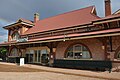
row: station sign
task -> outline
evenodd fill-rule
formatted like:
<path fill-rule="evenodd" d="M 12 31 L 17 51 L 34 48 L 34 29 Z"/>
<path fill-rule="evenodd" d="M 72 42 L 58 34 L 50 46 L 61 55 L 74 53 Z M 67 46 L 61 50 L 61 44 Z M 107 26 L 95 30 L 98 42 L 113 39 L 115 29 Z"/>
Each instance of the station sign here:
<path fill-rule="evenodd" d="M 27 42 L 28 40 L 28 38 L 21 38 L 16 41 L 18 42 Z"/>

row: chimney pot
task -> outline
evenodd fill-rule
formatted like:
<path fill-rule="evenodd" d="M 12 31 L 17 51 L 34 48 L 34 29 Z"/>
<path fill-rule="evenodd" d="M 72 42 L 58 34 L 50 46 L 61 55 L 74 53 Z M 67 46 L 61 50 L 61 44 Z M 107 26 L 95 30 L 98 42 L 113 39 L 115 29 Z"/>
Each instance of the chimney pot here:
<path fill-rule="evenodd" d="M 39 13 L 35 13 L 34 16 L 34 22 L 40 21 L 39 20 Z"/>

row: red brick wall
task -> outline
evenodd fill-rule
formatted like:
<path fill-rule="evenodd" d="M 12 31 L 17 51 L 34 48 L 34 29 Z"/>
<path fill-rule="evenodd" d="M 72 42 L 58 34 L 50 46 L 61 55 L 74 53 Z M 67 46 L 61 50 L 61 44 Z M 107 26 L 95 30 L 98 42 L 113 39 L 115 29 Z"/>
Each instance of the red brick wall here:
<path fill-rule="evenodd" d="M 59 43 L 56 50 L 56 59 L 63 59 L 64 58 L 64 54 L 69 45 L 73 44 L 74 43 L 81 43 L 85 45 L 89 48 L 91 53 L 92 53 L 92 59 L 95 60 L 104 60 L 104 50 L 102 48 L 102 43 L 97 39 L 93 38 L 91 39 L 87 39 L 77 40 L 67 41 L 63 42 L 65 41 Z"/>
<path fill-rule="evenodd" d="M 120 36 L 115 36 L 113 37 L 112 37 L 113 49 L 114 50 L 116 50 L 120 45 Z"/>

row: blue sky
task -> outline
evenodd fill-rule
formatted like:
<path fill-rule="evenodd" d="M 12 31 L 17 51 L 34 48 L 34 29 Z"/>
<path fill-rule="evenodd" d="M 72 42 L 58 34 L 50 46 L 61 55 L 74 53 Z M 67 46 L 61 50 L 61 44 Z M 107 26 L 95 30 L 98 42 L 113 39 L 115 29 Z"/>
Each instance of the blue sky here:
<path fill-rule="evenodd" d="M 15 22 L 17 19 L 21 18 L 30 19 L 28 20 L 33 20 L 33 14 L 37 12 L 40 14 L 40 19 L 43 19 L 49 17 L 54 16 L 58 14 L 64 13 L 70 11 L 82 8 L 90 6 L 95 5 L 97 12 L 98 15 L 102 17 L 104 16 L 104 0 L 0 0 L 0 42 L 3 41 L 7 40 L 7 31 L 1 28 L 4 26 L 11 23 L 11 22 Z M 112 12 L 115 12 L 116 10 L 120 9 L 120 0 L 111 0 L 112 2 Z"/>

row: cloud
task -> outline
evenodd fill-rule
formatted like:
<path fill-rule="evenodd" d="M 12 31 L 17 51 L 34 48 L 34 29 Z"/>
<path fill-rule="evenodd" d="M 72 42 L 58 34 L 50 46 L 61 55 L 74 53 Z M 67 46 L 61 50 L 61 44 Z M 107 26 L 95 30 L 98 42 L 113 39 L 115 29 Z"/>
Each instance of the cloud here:
<path fill-rule="evenodd" d="M 0 43 L 6 41 L 7 41 L 7 35 L 5 33 L 4 35 L 0 35 Z"/>
<path fill-rule="evenodd" d="M 11 23 L 11 21 L 1 18 L 0 19 L 0 42 L 7 41 L 7 33 L 8 35 L 7 30 L 3 29 L 3 26 L 5 26 Z"/>
<path fill-rule="evenodd" d="M 33 15 L 35 12 L 39 12 L 41 15 L 40 19 L 41 17 L 41 19 L 52 16 L 62 13 L 77 9 L 78 9 L 89 6 L 94 5 L 98 6 L 102 6 L 101 4 L 104 4 L 101 2 L 104 0 L 98 0 L 100 1 L 96 0 L 1 0 L 0 5 L 0 16 L 1 16 L 6 19 L 14 21 L 21 17 L 24 18 L 32 20 L 33 19 Z M 102 3 L 100 4 L 98 3 Z"/>
<path fill-rule="evenodd" d="M 93 5 L 95 5 L 99 16 L 104 16 L 104 0 L 1 0 L 0 5 L 0 16 L 1 16 L 6 19 L 13 21 L 18 20 L 16 19 L 23 17 L 21 18 L 25 18 L 28 19 L 33 20 L 33 14 L 36 12 L 40 13 L 40 18 L 42 19 L 52 16 L 66 12 L 73 10 L 79 9 L 82 8 Z M 116 9 L 116 8 L 120 8 L 119 1 L 120 0 L 112 0 L 113 11 L 117 10 Z"/>
<path fill-rule="evenodd" d="M 26 19 L 33 20 L 33 14 L 37 12 L 40 13 L 40 19 L 43 19 L 48 17 L 55 16 L 55 15 L 70 11 L 86 7 L 93 5 L 95 5 L 97 10 L 98 15 L 100 16 L 104 16 L 104 0 L 0 0 L 0 34 L 2 35 L 7 33 L 7 31 L 1 28 L 4 27 L 2 26 L 9 24 L 10 22 L 14 22 L 20 18 L 24 18 Z M 119 6 L 120 0 L 112 0 L 112 11 L 114 12 L 119 9 L 120 9 L 120 4 Z M 2 21 L 1 19 L 2 17 Z"/>

